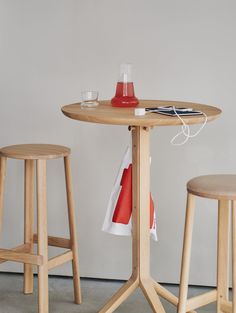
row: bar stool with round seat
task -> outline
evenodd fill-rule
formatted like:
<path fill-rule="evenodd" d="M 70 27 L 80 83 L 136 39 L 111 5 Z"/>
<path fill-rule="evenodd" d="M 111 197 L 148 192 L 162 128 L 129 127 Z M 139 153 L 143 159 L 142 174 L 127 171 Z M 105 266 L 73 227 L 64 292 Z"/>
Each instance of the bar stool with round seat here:
<path fill-rule="evenodd" d="M 228 313 L 236 313 L 236 175 L 208 175 L 194 178 L 187 183 L 187 192 L 188 190 L 184 237 L 181 273 L 178 313 L 183 313 L 191 311 L 215 301 L 217 302 L 217 313 L 227 312 Z M 217 288 L 211 291 L 195 297 L 187 299 L 190 261 L 192 235 L 194 216 L 194 206 L 195 196 L 218 200 L 218 233 L 217 256 Z M 229 300 L 229 244 L 230 240 L 229 236 L 230 232 L 230 210 L 232 207 L 232 271 L 233 299 L 231 303 Z"/>
<path fill-rule="evenodd" d="M 24 244 L 13 249 L 0 249 L 0 263 L 8 261 L 12 261 L 24 263 L 24 293 L 29 294 L 33 292 L 33 265 L 38 265 L 38 287 L 39 313 L 48 313 L 48 270 L 70 261 L 72 262 L 75 303 L 81 304 L 80 278 L 79 273 L 77 240 L 74 208 L 72 187 L 70 157 L 70 149 L 63 146 L 44 144 L 24 144 L 5 147 L 0 150 L 0 230 L 1 230 L 3 207 L 4 184 L 7 158 L 24 160 L 25 167 L 24 176 Z M 46 163 L 48 159 L 64 158 L 65 176 L 67 198 L 70 235 L 70 239 L 48 236 L 47 225 L 47 210 L 46 187 Z M 36 162 L 36 173 L 37 213 L 37 234 L 33 234 L 34 214 L 34 170 Z M 51 246 L 69 249 L 64 253 L 59 255 L 48 260 L 48 245 Z M 37 254 L 33 254 L 33 246 L 35 242 L 38 247 Z"/>

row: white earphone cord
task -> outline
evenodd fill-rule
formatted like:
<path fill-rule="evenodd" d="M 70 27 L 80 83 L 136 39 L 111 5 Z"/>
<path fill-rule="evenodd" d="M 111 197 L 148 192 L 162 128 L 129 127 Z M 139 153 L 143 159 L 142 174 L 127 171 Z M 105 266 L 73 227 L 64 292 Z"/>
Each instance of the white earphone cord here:
<path fill-rule="evenodd" d="M 190 129 L 189 125 L 186 124 L 184 120 L 177 112 L 175 106 L 173 106 L 173 109 L 176 115 L 180 120 L 182 122 L 181 131 L 174 136 L 171 140 L 171 144 L 177 146 L 183 145 L 184 144 L 190 139 L 188 138 L 192 138 L 198 135 L 202 130 L 206 124 L 208 119 L 206 114 L 204 112 L 200 112 L 202 113 L 203 116 L 204 114 L 205 119 L 203 123 L 199 129 L 193 134 L 190 133 Z M 175 142 L 175 141 L 180 135 L 184 135 L 185 137 L 185 138 L 182 142 L 178 143 Z"/>

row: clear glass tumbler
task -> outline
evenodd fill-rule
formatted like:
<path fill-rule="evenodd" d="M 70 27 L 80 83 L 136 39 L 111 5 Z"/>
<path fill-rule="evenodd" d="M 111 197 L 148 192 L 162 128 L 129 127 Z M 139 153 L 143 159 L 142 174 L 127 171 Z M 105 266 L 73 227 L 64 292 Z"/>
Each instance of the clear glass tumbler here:
<path fill-rule="evenodd" d="M 82 91 L 81 94 L 82 99 L 81 106 L 84 107 L 90 107 L 88 108 L 96 107 L 98 104 L 98 91 L 93 91 L 87 90 L 89 91 Z"/>

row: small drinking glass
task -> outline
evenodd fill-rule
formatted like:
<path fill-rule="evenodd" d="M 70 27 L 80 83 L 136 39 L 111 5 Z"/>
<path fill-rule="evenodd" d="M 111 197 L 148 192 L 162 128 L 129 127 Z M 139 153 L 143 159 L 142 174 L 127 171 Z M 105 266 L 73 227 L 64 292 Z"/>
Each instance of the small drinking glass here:
<path fill-rule="evenodd" d="M 82 99 L 81 106 L 84 107 L 90 107 L 88 108 L 96 107 L 98 104 L 98 91 L 91 91 L 87 90 L 89 91 L 82 91 L 81 93 Z"/>

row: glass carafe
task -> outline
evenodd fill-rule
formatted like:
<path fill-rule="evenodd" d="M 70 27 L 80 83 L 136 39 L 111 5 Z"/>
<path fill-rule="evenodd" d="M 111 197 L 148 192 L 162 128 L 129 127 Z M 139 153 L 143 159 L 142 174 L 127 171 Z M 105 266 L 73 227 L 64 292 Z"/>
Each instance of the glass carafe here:
<path fill-rule="evenodd" d="M 118 82 L 117 81 L 116 92 L 115 97 L 111 99 L 112 106 L 117 107 L 135 107 L 137 106 L 139 102 L 137 98 L 135 96 L 134 89 L 134 85 L 132 79 L 132 64 L 125 63 L 127 64 L 121 64 L 120 69 L 120 74 Z"/>

